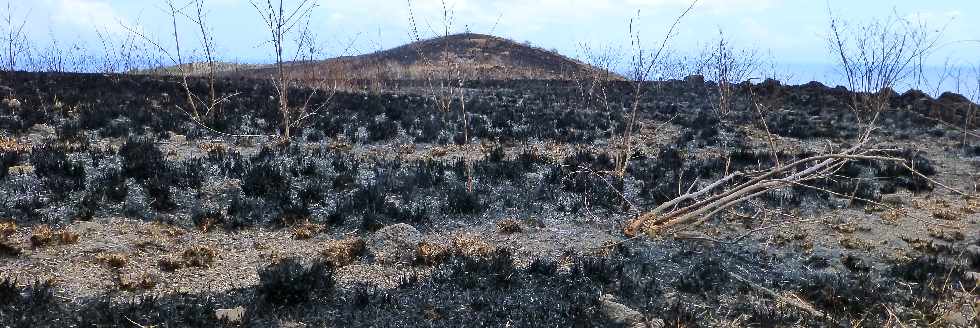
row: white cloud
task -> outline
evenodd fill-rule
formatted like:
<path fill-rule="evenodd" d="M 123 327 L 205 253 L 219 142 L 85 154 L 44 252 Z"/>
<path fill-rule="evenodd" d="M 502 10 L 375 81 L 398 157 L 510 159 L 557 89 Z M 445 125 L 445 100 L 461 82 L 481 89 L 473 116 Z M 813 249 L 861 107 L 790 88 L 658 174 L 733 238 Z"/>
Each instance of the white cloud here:
<path fill-rule="evenodd" d="M 125 19 L 117 13 L 113 6 L 106 1 L 92 0 L 50 0 L 46 2 L 51 11 L 50 16 L 53 22 L 58 25 L 69 25 L 73 28 L 80 29 L 86 29 L 106 31 L 110 33 L 123 33 L 126 31 L 120 26 L 120 22 L 125 23 Z"/>

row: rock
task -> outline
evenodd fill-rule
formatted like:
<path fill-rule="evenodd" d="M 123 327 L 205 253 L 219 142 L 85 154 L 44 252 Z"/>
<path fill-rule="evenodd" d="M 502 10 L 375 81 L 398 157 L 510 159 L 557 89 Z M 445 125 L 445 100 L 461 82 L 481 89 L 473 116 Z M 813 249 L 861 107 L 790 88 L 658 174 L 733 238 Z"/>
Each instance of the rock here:
<path fill-rule="evenodd" d="M 219 309 L 215 310 L 215 315 L 218 320 L 224 321 L 231 324 L 236 324 L 241 323 L 244 317 L 245 313 L 245 308 L 241 306 L 229 309 Z"/>
<path fill-rule="evenodd" d="M 668 327 L 666 323 L 663 319 L 655 318 L 656 319 L 652 319 L 647 322 L 646 327 L 651 328 L 663 328 Z"/>
<path fill-rule="evenodd" d="M 375 232 L 371 239 L 369 249 L 374 254 L 377 261 L 382 264 L 409 264 L 413 263 L 416 255 L 418 245 L 421 241 L 421 233 L 415 228 L 407 224 L 402 223 L 385 227 Z"/>
<path fill-rule="evenodd" d="M 630 308 L 625 305 L 615 302 L 613 295 L 605 294 L 600 297 L 600 311 L 609 319 L 614 323 L 637 328 L 646 327 L 644 316 L 639 312 Z"/>

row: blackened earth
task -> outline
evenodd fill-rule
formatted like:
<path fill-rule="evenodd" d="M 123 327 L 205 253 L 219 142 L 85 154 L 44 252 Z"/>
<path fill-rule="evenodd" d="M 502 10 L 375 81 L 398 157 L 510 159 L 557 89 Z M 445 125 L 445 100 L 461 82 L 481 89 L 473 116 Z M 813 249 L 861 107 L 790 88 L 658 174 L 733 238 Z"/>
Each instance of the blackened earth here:
<path fill-rule="evenodd" d="M 0 222 L 14 222 L 19 231 L 4 237 L 0 260 L 0 323 L 6 326 L 286 326 L 299 323 L 315 326 L 619 326 L 635 324 L 677 326 L 852 326 L 915 325 L 968 326 L 980 323 L 976 272 L 980 271 L 980 203 L 952 192 L 935 182 L 976 195 L 980 142 L 954 129 L 972 104 L 951 93 L 935 99 L 914 91 L 892 97 L 891 109 L 881 114 L 875 145 L 911 162 L 919 175 L 896 163 L 865 160 L 848 163 L 835 177 L 772 193 L 735 211 L 755 215 L 754 220 L 727 213 L 683 235 L 625 240 L 621 235 L 622 225 L 639 211 L 651 209 L 693 186 L 704 186 L 730 172 L 765 169 L 786 162 L 848 147 L 861 131 L 848 90 L 820 85 L 783 86 L 776 82 L 739 85 L 734 111 L 721 117 L 713 107 L 715 86 L 695 80 L 659 82 L 643 94 L 635 151 L 624 179 L 605 173 L 614 170 L 633 95 L 630 84 L 610 83 L 599 96 L 573 81 L 474 82 L 467 85 L 467 130 L 464 134 L 460 104 L 441 110 L 422 87 L 387 93 L 339 93 L 286 144 L 273 137 L 231 137 L 226 135 L 276 135 L 281 124 L 273 89 L 267 82 L 245 79 L 219 81 L 218 96 L 234 95 L 197 125 L 189 117 L 182 87 L 169 77 L 1 73 L 0 86 Z M 400 276 L 394 284 L 343 283 L 341 266 L 320 256 L 277 254 L 255 269 L 256 283 L 224 289 L 163 292 L 163 285 L 180 283 L 152 263 L 155 285 L 140 291 L 113 287 L 95 295 L 72 290 L 85 279 L 45 272 L 51 281 L 41 281 L 35 265 L 50 262 L 120 275 L 122 270 L 94 260 L 85 264 L 56 255 L 85 253 L 70 245 L 29 245 L 28 239 L 41 225 L 67 229 L 93 226 L 106 231 L 109 218 L 154 224 L 214 238 L 252 236 L 255 231 L 294 231 L 309 224 L 324 234 L 307 242 L 310 249 L 337 238 L 370 238 L 380 229 L 404 222 L 421 231 L 427 241 L 442 242 L 447 252 L 433 260 L 422 253 L 411 267 L 425 273 Z M 490 250 L 479 253 L 435 235 L 496 233 L 497 223 L 512 219 L 522 229 L 506 231 L 511 237 L 486 237 Z M 595 245 L 561 248 L 535 237 L 558 227 L 584 239 L 617 236 Z M 641 314 L 629 323 L 609 317 L 602 294 Z M 297 89 L 291 102 L 321 104 L 331 95 Z M 374 265 L 376 249 L 367 249 L 354 262 Z M 241 319 L 219 318 L 220 309 L 241 308 Z M 196 94 L 206 94 L 204 81 L 192 81 Z M 222 272 L 221 265 L 181 269 Z M 142 246 L 146 242 L 138 235 L 124 242 Z M 124 245 L 133 259 L 147 257 Z M 754 103 L 764 105 L 764 126 Z M 772 150 L 765 127 L 776 136 Z M 791 215 L 773 217 L 761 208 Z M 236 258 L 234 249 L 216 256 Z M 264 241 L 246 239 L 247 248 Z"/>

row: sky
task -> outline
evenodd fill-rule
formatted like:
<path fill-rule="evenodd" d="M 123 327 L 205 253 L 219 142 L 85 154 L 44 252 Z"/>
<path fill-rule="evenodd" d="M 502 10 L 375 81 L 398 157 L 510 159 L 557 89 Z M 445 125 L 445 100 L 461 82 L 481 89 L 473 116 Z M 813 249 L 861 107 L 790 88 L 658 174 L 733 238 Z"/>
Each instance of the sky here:
<path fill-rule="evenodd" d="M 696 54 L 718 39 L 720 30 L 734 47 L 753 50 L 793 81 L 832 81 L 840 76 L 832 68 L 833 59 L 827 45 L 829 10 L 852 26 L 894 15 L 925 22 L 931 29 L 943 31 L 943 43 L 929 58 L 930 70 L 938 73 L 944 65 L 963 68 L 980 65 L 980 40 L 980 29 L 980 0 L 898 0 L 894 1 L 858 0 L 702 0 L 680 24 L 669 48 L 680 54 Z M 639 35 L 644 46 L 652 48 L 662 39 L 673 21 L 691 2 L 683 0 L 445 0 L 453 15 L 452 32 L 468 31 L 501 36 L 582 59 L 589 53 L 605 52 L 628 56 L 630 52 L 630 26 Z M 313 11 L 310 27 L 317 37 L 318 52 L 321 57 L 367 53 L 404 44 L 412 40 L 410 10 L 414 14 L 422 38 L 438 35 L 443 25 L 441 0 L 321 0 Z M 128 27 L 162 39 L 170 33 L 170 18 L 162 0 L 10 0 L 13 18 L 26 17 L 26 32 L 35 47 L 42 47 L 57 38 L 62 45 L 70 42 L 89 44 L 89 52 L 100 43 L 97 31 L 107 38 L 123 39 L 130 34 Z M 243 62 L 268 62 L 272 57 L 260 16 L 247 0 L 206 0 L 206 12 L 222 59 Z M 181 24 L 185 49 L 196 43 L 185 19 Z M 286 0 L 287 6 L 299 0 Z"/>

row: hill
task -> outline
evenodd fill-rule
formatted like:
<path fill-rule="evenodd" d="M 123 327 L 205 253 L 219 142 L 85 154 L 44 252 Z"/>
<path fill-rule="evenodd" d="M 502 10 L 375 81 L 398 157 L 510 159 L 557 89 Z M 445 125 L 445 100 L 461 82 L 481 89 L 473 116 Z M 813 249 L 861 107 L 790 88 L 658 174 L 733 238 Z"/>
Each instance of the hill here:
<path fill-rule="evenodd" d="M 363 55 L 341 57 L 320 61 L 291 62 L 288 67 L 294 75 L 306 80 L 392 80 L 457 79 L 460 72 L 466 80 L 517 80 L 521 79 L 564 80 L 597 73 L 608 74 L 614 78 L 620 78 L 614 74 L 597 70 L 587 64 L 554 52 L 494 36 L 470 33 L 464 33 L 414 42 L 394 48 Z M 266 76 L 271 73 L 272 67 L 268 66 L 243 73 Z"/>

